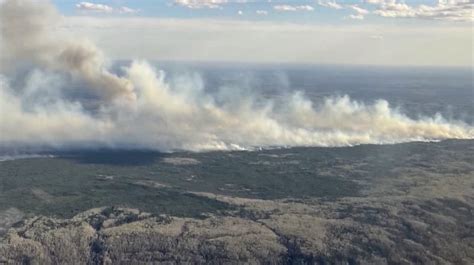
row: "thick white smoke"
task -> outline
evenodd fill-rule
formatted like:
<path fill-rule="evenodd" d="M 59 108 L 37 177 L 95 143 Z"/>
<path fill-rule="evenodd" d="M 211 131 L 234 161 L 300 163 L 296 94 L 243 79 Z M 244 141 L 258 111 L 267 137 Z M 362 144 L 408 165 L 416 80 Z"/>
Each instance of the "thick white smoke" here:
<path fill-rule="evenodd" d="M 328 98 L 321 104 L 316 106 L 301 93 L 295 93 L 282 104 L 275 105 L 270 101 L 265 104 L 256 104 L 252 97 L 227 97 L 216 99 L 214 95 L 205 93 L 199 83 L 174 87 L 165 82 L 164 74 L 143 61 L 136 61 L 125 67 L 123 76 L 118 76 L 108 71 L 100 51 L 91 43 L 49 33 L 59 17 L 48 2 L 12 0 L 3 3 L 0 10 L 2 68 L 0 75 L 0 146 L 97 147 L 149 148 L 163 150 L 183 149 L 193 150 L 232 149 L 272 146 L 340 146 L 367 143 L 392 143 L 419 140 L 433 140 L 451 138 L 474 138 L 474 128 L 461 122 L 447 121 L 440 116 L 415 120 L 407 117 L 390 108 L 386 101 L 380 100 L 370 106 L 356 102 L 347 97 Z"/>

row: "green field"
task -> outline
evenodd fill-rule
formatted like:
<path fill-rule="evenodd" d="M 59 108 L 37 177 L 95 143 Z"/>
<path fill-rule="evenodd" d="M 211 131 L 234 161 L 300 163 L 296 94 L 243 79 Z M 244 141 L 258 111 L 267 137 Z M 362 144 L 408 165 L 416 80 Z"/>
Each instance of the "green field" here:
<path fill-rule="evenodd" d="M 382 178 L 398 178 L 397 168 L 422 168 L 431 172 L 446 173 L 456 173 L 457 168 L 448 166 L 440 167 L 440 163 L 451 161 L 463 161 L 467 163 L 474 163 L 472 155 L 473 141 L 444 141 L 437 143 L 414 143 L 390 145 L 367 145 L 339 148 L 296 148 L 255 151 L 191 153 L 179 152 L 169 154 L 147 151 L 126 151 L 102 150 L 53 153 L 54 157 L 23 159 L 0 162 L 0 210 L 15 207 L 28 214 L 38 214 L 69 217 L 87 209 L 104 206 L 118 206 L 136 208 L 156 214 L 197 217 L 205 213 L 219 213 L 232 207 L 222 202 L 191 194 L 189 192 L 207 192 L 238 197 L 269 199 L 292 198 L 296 199 L 319 198 L 330 200 L 343 197 L 364 196 L 362 190 Z"/>

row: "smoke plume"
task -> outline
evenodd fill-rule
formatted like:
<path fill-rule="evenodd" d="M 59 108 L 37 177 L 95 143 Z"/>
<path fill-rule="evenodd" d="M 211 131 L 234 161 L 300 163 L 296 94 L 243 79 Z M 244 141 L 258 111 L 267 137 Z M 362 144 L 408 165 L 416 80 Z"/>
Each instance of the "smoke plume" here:
<path fill-rule="evenodd" d="M 128 80 L 113 75 L 104 68 L 104 59 L 100 51 L 91 43 L 85 40 L 76 40 L 58 36 L 52 36 L 48 33 L 53 31 L 60 19 L 53 6 L 42 1 L 20 1 L 6 1 L 2 6 L 0 13 L 4 51 L 1 52 L 8 56 L 10 61 L 17 61 L 34 64 L 38 68 L 54 71 L 61 71 L 76 79 L 83 81 L 89 88 L 96 89 L 97 94 L 106 100 L 113 99 L 120 96 L 129 100 L 134 100 L 132 86 Z"/>
<path fill-rule="evenodd" d="M 221 150 L 275 146 L 343 146 L 367 143 L 393 143 L 419 140 L 423 141 L 451 138 L 474 138 L 474 127 L 459 121 L 449 121 L 440 116 L 412 119 L 391 108 L 385 99 L 369 105 L 354 101 L 347 96 L 328 98 L 321 104 L 316 105 L 298 92 L 291 95 L 285 102 L 277 104 L 269 99 L 265 104 L 256 104 L 256 99 L 250 96 L 217 96 L 205 92 L 199 82 L 173 87 L 165 81 L 165 74 L 144 61 L 134 61 L 123 69 L 123 73 L 119 76 L 109 71 L 104 57 L 99 49 L 89 41 L 77 39 L 55 30 L 61 19 L 50 3 L 42 1 L 6 0 L 0 7 L 1 44 L 0 93 L 0 146 L 37 146 L 58 148 L 71 147 L 90 147 L 149 148 L 163 150 L 185 149 L 190 150 Z"/>

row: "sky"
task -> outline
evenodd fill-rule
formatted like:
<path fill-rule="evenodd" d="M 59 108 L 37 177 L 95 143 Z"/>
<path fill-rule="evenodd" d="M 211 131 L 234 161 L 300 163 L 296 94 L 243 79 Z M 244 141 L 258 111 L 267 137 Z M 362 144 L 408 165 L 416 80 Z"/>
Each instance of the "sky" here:
<path fill-rule="evenodd" d="M 271 99 L 259 96 L 258 89 L 246 83 L 254 78 L 252 73 L 239 75 L 239 84 L 226 84 L 208 92 L 205 78 L 198 73 L 164 72 L 155 60 L 232 62 L 283 63 L 471 66 L 472 46 L 471 18 L 464 13 L 469 4 L 453 2 L 429 5 L 391 3 L 352 3 L 324 2 L 257 2 L 191 1 L 141 2 L 137 1 L 87 2 L 32 0 L 0 0 L 0 149 L 15 150 L 23 148 L 37 150 L 80 148 L 142 148 L 158 150 L 237 150 L 271 146 L 349 146 L 359 144 L 377 144 L 446 139 L 474 139 L 474 127 L 460 120 L 452 120 L 439 114 L 429 117 L 414 113 L 409 117 L 401 110 L 384 99 L 365 102 L 355 100 L 346 95 L 329 95 L 315 103 L 301 91 L 281 91 L 282 95 Z M 131 59 L 120 64 L 120 69 L 112 67 L 115 59 Z M 423 93 L 424 82 L 417 83 Z M 449 69 L 465 73 L 466 69 Z"/>
<path fill-rule="evenodd" d="M 386 0 L 356 0 L 352 1 L 322 0 L 110 0 L 96 1 L 52 0 L 53 3 L 64 17 L 61 29 L 92 40 L 112 59 L 137 59 L 179 61 L 190 61 L 280 63 L 391 65 L 471 66 L 473 61 L 473 0 L 416 0 L 412 1 Z"/>

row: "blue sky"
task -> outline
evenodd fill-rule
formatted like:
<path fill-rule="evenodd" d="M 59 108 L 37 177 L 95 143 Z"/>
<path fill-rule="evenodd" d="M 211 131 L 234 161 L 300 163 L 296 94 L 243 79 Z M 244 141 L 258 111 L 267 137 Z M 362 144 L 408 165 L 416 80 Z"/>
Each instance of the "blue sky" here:
<path fill-rule="evenodd" d="M 472 65 L 473 58 L 472 45 L 473 0 L 441 0 L 437 1 L 419 0 L 410 1 L 394 0 L 270 0 L 93 0 L 85 1 L 63 0 L 51 0 L 65 19 L 66 28 L 95 42 L 110 57 L 116 59 L 134 59 L 206 61 L 278 62 L 307 63 L 398 65 L 422 65 L 463 66 Z"/>
<path fill-rule="evenodd" d="M 122 7 L 127 7 L 138 12 L 130 14 L 119 14 L 123 16 L 132 16 L 170 18 L 213 18 L 282 21 L 313 23 L 354 23 L 354 20 L 374 21 L 380 23 L 386 23 L 399 17 L 406 18 L 407 14 L 403 14 L 403 5 L 412 9 L 416 13 L 420 6 L 424 6 L 434 8 L 441 7 L 443 1 L 423 0 L 402 1 L 388 0 L 348 0 L 344 1 L 328 0 L 235 0 L 136 0 L 111 0 L 89 1 L 56 0 L 52 1 L 64 15 L 95 15 L 110 16 L 119 15 L 118 12 L 99 12 L 77 7 L 82 2 L 89 3 L 93 5 L 104 5 L 116 10 Z M 446 0 L 445 9 L 438 8 L 440 13 L 454 6 L 463 5 L 469 5 L 468 0 Z M 419 24 L 431 19 L 423 18 L 422 12 L 417 12 L 421 14 L 408 14 L 409 18 L 415 19 L 420 18 Z M 395 10 L 389 6 L 400 9 L 390 16 L 376 10 L 385 9 Z M 472 21 L 472 16 L 465 12 L 461 15 L 463 21 Z M 296 11 L 278 9 L 279 6 L 294 7 Z M 433 20 L 449 20 L 436 18 L 436 14 L 432 14 Z M 360 8 L 358 12 L 354 7 Z M 309 6 L 313 10 L 308 10 Z"/>

